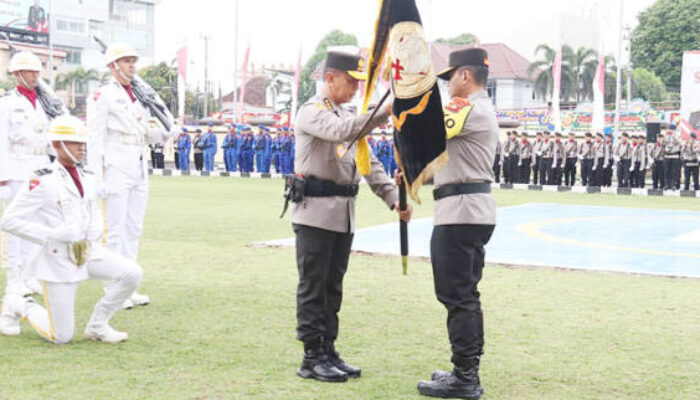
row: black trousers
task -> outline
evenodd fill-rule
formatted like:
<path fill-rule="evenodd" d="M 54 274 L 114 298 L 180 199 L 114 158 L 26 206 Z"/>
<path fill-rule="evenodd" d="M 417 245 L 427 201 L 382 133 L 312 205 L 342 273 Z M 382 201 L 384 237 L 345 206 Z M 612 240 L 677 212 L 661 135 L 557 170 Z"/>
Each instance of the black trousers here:
<path fill-rule="evenodd" d="M 603 169 L 604 159 L 602 158 L 592 160 L 595 166 L 595 170 L 591 169 L 591 177 L 588 182 L 590 186 L 602 186 L 603 178 L 603 173 L 604 173 Z"/>
<path fill-rule="evenodd" d="M 667 158 L 663 160 L 664 169 L 664 173 L 665 189 L 676 190 L 680 188 L 680 175 L 681 163 L 680 159 L 674 158 Z"/>
<path fill-rule="evenodd" d="M 564 182 L 566 186 L 571 186 L 575 185 L 576 177 L 576 166 L 577 158 L 566 158 L 564 170 Z"/>
<path fill-rule="evenodd" d="M 698 183 L 699 172 L 699 168 L 697 165 L 693 166 L 684 165 L 684 177 L 685 175 L 684 184 L 684 190 L 690 190 L 690 184 L 691 176 L 694 182 L 693 190 L 700 190 L 700 187 Z"/>
<path fill-rule="evenodd" d="M 610 187 L 611 187 L 612 183 L 612 177 L 613 171 L 612 166 L 612 162 L 610 162 L 604 167 L 603 178 L 603 186 Z"/>
<path fill-rule="evenodd" d="M 520 183 L 529 184 L 530 182 L 530 166 L 531 162 L 528 158 L 528 160 L 524 160 L 522 161 L 520 166 L 519 167 L 519 178 L 518 182 Z"/>
<path fill-rule="evenodd" d="M 539 178 L 539 172 L 541 161 L 541 156 L 536 156 L 535 164 L 532 166 L 533 176 L 533 183 L 537 185 L 539 181 L 538 176 Z"/>
<path fill-rule="evenodd" d="M 484 247 L 489 241 L 494 230 L 494 225 L 438 225 L 433 228 L 431 240 L 431 254 L 435 291 L 437 298 L 447 309 L 447 327 L 452 350 L 452 362 L 459 367 L 465 364 L 467 360 L 483 354 L 484 339 L 483 318 L 478 288 L 484 266 L 485 252 Z"/>
<path fill-rule="evenodd" d="M 294 224 L 293 228 L 296 235 L 296 254 L 299 277 L 297 292 L 297 339 L 305 343 L 313 343 L 322 338 L 326 342 L 334 342 L 338 335 L 339 324 L 338 317 L 342 300 L 342 286 L 343 278 L 347 269 L 351 247 L 354 235 L 350 233 L 340 233 L 303 225 Z"/>
<path fill-rule="evenodd" d="M 653 189 L 655 190 L 664 188 L 664 169 L 662 160 L 654 160 L 652 171 L 652 179 Z"/>
<path fill-rule="evenodd" d="M 506 163 L 505 167 L 507 171 L 507 175 L 505 179 L 506 183 L 513 183 L 517 182 L 518 176 L 517 164 L 518 160 L 518 156 L 510 156 L 506 159 Z"/>
<path fill-rule="evenodd" d="M 558 160 L 556 165 L 553 168 L 553 180 L 554 180 L 553 184 L 559 186 L 563 185 L 562 184 L 563 176 L 563 162 L 559 160 Z"/>
<path fill-rule="evenodd" d="M 622 159 L 618 162 L 617 169 L 617 179 L 618 187 L 630 187 L 630 168 L 631 160 L 627 159 Z"/>
<path fill-rule="evenodd" d="M 178 171 L 180 169 L 179 162 L 179 151 L 175 151 L 174 154 L 174 159 L 175 167 Z"/>
<path fill-rule="evenodd" d="M 195 168 L 197 171 L 201 171 L 203 166 L 203 153 L 197 153 L 195 151 L 194 155 L 194 158 Z"/>
<path fill-rule="evenodd" d="M 552 170 L 553 158 L 540 158 L 539 175 L 539 180 L 541 186 L 547 184 L 549 185 L 553 184 Z"/>
<path fill-rule="evenodd" d="M 593 159 L 583 159 L 581 162 L 581 174 L 582 186 L 588 186 L 590 181 L 592 180 L 592 173 Z"/>
<path fill-rule="evenodd" d="M 154 159 L 155 164 L 155 168 L 160 169 L 164 169 L 164 154 L 162 153 L 155 153 L 155 161 Z"/>
<path fill-rule="evenodd" d="M 500 183 L 501 164 L 499 155 L 496 155 L 493 166 L 494 177 L 496 183 Z"/>

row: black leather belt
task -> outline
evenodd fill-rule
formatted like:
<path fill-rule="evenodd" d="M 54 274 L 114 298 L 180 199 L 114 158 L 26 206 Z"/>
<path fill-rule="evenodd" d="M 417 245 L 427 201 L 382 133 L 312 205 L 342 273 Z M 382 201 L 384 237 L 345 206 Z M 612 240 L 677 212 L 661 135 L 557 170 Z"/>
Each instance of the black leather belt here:
<path fill-rule="evenodd" d="M 344 185 L 338 184 L 330 180 L 319 179 L 312 176 L 309 176 L 305 178 L 306 182 L 306 186 L 304 191 L 304 195 L 310 197 L 331 197 L 335 196 L 346 197 L 353 197 L 357 196 L 359 189 L 359 184 L 348 184 Z"/>
<path fill-rule="evenodd" d="M 438 200 L 447 197 L 460 195 L 485 193 L 486 194 L 491 193 L 491 183 L 482 182 L 478 183 L 448 184 L 432 191 L 434 200 Z"/>

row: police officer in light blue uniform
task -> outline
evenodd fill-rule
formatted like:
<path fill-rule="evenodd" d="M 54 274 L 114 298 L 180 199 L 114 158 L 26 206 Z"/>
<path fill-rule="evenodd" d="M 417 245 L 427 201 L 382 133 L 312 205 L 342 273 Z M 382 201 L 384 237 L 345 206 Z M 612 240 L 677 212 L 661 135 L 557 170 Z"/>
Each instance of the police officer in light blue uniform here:
<path fill-rule="evenodd" d="M 183 128 L 183 131 L 177 139 L 177 144 L 180 170 L 185 171 L 189 171 L 190 153 L 192 145 L 192 141 L 190 136 L 186 128 Z"/>
<path fill-rule="evenodd" d="M 398 167 L 396 161 L 394 154 L 394 142 L 393 138 L 389 140 L 389 151 L 390 165 L 390 169 L 389 174 L 393 177 L 394 177 L 394 173 Z"/>
<path fill-rule="evenodd" d="M 213 124 L 210 123 L 208 130 L 204 135 L 202 139 L 203 147 L 204 169 L 207 171 L 212 171 L 214 167 L 214 158 L 217 151 L 217 140 L 216 136 L 213 132 L 212 128 Z"/>
<path fill-rule="evenodd" d="M 381 139 L 377 142 L 377 157 L 384 167 L 386 173 L 390 174 L 391 167 L 390 148 L 390 144 L 386 137 L 386 132 L 382 131 Z"/>
<path fill-rule="evenodd" d="M 231 125 L 229 128 L 229 133 L 225 137 L 222 143 L 221 147 L 224 152 L 224 161 L 225 167 L 227 172 L 232 172 L 236 171 L 236 162 L 232 162 L 236 159 L 233 156 L 235 152 L 236 139 L 235 132 L 235 126 Z"/>
<path fill-rule="evenodd" d="M 255 139 L 254 143 L 256 168 L 257 172 L 262 173 L 266 173 L 265 169 L 266 164 L 266 159 L 269 154 L 269 141 L 266 132 L 268 128 L 264 127 L 260 127 L 259 133 Z"/>
<path fill-rule="evenodd" d="M 279 175 L 281 172 L 280 151 L 281 137 L 281 132 L 282 131 L 278 130 L 274 138 L 271 142 L 271 146 L 272 158 L 271 160 L 274 165 L 275 171 Z"/>
<path fill-rule="evenodd" d="M 244 130 L 243 138 L 241 146 L 241 160 L 242 162 L 241 171 L 248 173 L 252 172 L 253 168 L 253 152 L 254 140 L 250 128 L 246 126 Z"/>
<path fill-rule="evenodd" d="M 291 170 L 290 165 L 292 149 L 292 144 L 291 139 L 287 131 L 285 131 L 281 140 L 281 151 L 280 155 L 282 167 L 282 174 L 289 174 Z"/>

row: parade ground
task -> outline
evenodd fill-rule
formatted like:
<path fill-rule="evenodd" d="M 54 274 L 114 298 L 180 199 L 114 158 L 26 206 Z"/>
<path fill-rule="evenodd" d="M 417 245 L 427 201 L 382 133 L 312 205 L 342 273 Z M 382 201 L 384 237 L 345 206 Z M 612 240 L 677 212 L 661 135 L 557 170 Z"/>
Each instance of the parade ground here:
<path fill-rule="evenodd" d="M 293 235 L 289 219 L 278 219 L 283 204 L 281 180 L 208 177 L 151 177 L 150 197 L 139 261 L 145 273 L 140 291 L 151 296 L 150 306 L 117 313 L 111 323 L 115 328 L 129 333 L 129 341 L 113 346 L 84 340 L 82 333 L 93 306 L 102 293 L 102 283 L 89 281 L 80 286 L 76 302 L 76 334 L 72 345 L 49 345 L 24 322 L 20 337 L 0 337 L 0 400 L 13 399 L 360 399 L 420 399 L 415 384 L 437 368 L 450 369 L 445 309 L 435 299 L 429 255 L 429 243 L 433 205 L 428 187 L 421 190 L 422 205 L 416 205 L 410 231 L 409 275 L 402 276 L 397 244 L 398 230 L 395 215 L 363 184 L 357 204 L 357 235 L 347 274 L 337 347 L 347 361 L 363 368 L 362 378 L 337 385 L 299 379 L 295 373 L 301 360 L 301 345 L 295 338 L 297 274 L 294 249 L 285 245 Z M 494 190 L 498 207 L 498 225 L 487 251 L 487 266 L 480 286 L 486 324 L 486 347 L 480 370 L 486 399 L 694 399 L 700 391 L 700 278 L 700 204 L 697 198 L 601 195 L 532 191 Z M 274 240 L 275 247 L 260 245 Z"/>

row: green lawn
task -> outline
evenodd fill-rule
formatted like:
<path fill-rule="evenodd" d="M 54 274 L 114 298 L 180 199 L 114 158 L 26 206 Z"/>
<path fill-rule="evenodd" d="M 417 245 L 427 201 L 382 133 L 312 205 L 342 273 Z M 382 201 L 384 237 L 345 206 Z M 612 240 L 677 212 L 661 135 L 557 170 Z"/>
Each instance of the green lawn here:
<path fill-rule="evenodd" d="M 301 358 L 301 347 L 295 338 L 295 295 L 297 275 L 293 249 L 251 248 L 249 243 L 293 235 L 288 221 L 277 219 L 282 207 L 281 181 L 188 177 L 178 178 L 154 177 L 140 260 L 145 272 L 141 292 L 149 294 L 154 302 L 147 307 L 118 313 L 112 321 L 115 327 L 129 332 L 130 341 L 116 346 L 84 341 L 81 334 L 92 307 L 101 294 L 101 283 L 84 283 L 78 292 L 75 342 L 62 347 L 45 343 L 24 323 L 21 337 L 0 337 L 0 399 L 419 399 L 414 385 L 437 368 L 449 368 L 449 351 L 443 307 L 435 300 L 429 262 L 411 260 L 408 276 L 402 276 L 398 258 L 352 255 L 346 281 L 338 347 L 348 361 L 363 368 L 363 378 L 342 384 L 325 384 L 303 380 L 294 375 Z M 481 286 L 486 328 L 486 353 L 481 364 L 486 399 L 697 399 L 700 393 L 700 280 L 539 269 L 523 269 L 488 266 Z M 698 199 L 590 195 L 517 191 L 495 191 L 500 206 L 534 202 L 555 202 L 627 207 L 700 209 Z M 367 226 L 396 219 L 365 186 L 358 202 L 358 226 Z M 423 190 L 424 205 L 417 207 L 415 218 L 433 214 L 428 190 Z"/>

